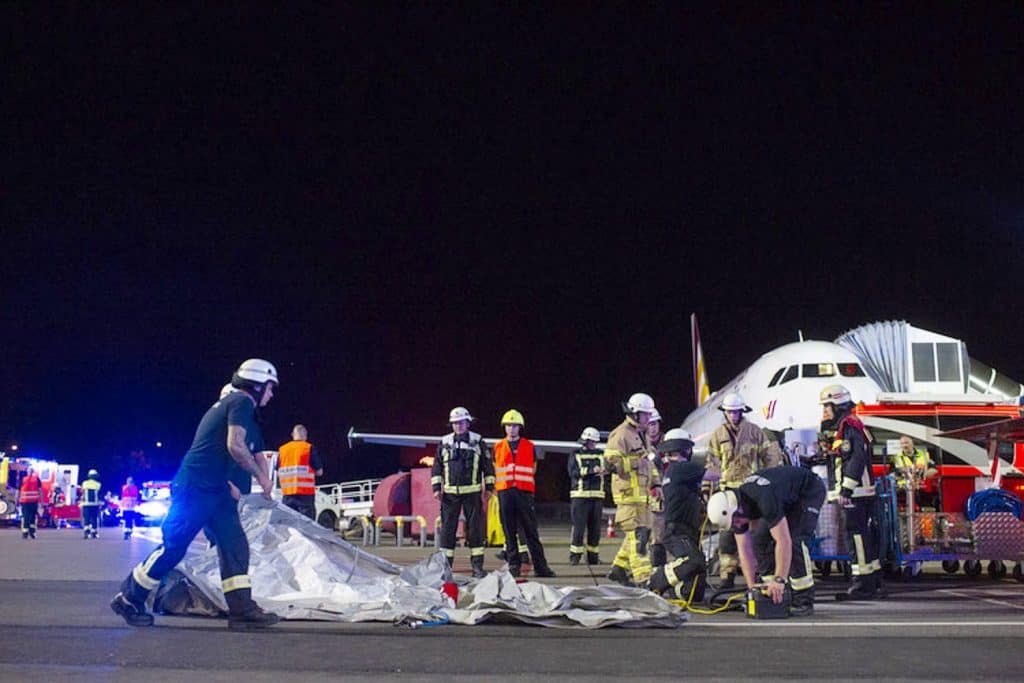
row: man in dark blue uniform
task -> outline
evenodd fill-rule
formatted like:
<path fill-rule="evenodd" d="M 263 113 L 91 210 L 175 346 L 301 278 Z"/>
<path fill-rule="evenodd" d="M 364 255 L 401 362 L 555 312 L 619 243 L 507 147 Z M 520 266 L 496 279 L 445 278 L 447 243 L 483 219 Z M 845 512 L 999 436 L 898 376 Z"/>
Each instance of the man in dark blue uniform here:
<path fill-rule="evenodd" d="M 241 364 L 232 379 L 232 386 L 239 390 L 228 394 L 213 404 L 201 420 L 192 444 L 172 482 L 172 505 L 162 526 L 163 544 L 155 550 L 126 577 L 110 607 L 131 626 L 150 626 L 154 620 L 144 607 L 148 595 L 184 556 L 190 543 L 202 528 L 208 525 L 216 537 L 223 591 L 229 610 L 229 627 L 242 629 L 263 628 L 278 622 L 278 616 L 263 611 L 252 599 L 249 573 L 249 545 L 240 523 L 236 501 L 237 489 L 229 483 L 233 464 L 257 480 L 269 500 L 271 484 L 266 467 L 253 456 L 264 446 L 258 420 L 258 409 L 269 402 L 278 383 L 277 371 L 271 363 L 260 359 L 250 359 Z"/>
<path fill-rule="evenodd" d="M 712 496 L 707 505 L 707 519 L 721 529 L 730 529 L 735 533 L 742 571 L 748 588 L 753 588 L 758 576 L 767 583 L 767 590 L 776 604 L 781 603 L 787 584 L 793 589 L 791 613 L 794 617 L 813 614 L 814 586 L 808 543 L 816 528 L 818 516 L 826 494 L 824 483 L 810 471 L 799 467 L 781 466 L 760 470 L 749 477 L 736 489 L 720 491 Z"/>

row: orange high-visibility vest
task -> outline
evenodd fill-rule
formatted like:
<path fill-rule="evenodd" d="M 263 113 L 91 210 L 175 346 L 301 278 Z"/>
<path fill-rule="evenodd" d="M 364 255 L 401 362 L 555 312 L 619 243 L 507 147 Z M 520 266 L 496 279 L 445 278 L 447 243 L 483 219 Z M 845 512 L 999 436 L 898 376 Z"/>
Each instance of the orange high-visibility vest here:
<path fill-rule="evenodd" d="M 311 444 L 306 441 L 292 441 L 280 446 L 279 453 L 278 476 L 283 495 L 315 495 L 315 474 L 310 466 Z"/>
<path fill-rule="evenodd" d="M 41 482 L 37 475 L 33 474 L 23 479 L 19 491 L 19 503 L 37 503 L 41 501 Z"/>
<path fill-rule="evenodd" d="M 527 439 L 521 438 L 514 457 L 507 439 L 503 439 L 496 444 L 494 453 L 495 467 L 495 489 L 499 491 L 514 488 L 531 493 L 535 491 L 534 471 L 535 463 L 535 455 L 533 443 Z"/>

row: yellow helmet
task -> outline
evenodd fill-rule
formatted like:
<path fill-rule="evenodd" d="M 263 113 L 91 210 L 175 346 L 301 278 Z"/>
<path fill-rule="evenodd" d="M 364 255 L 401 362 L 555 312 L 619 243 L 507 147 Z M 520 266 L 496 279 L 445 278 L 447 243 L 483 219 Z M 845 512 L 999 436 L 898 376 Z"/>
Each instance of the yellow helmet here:
<path fill-rule="evenodd" d="M 514 409 L 509 409 L 503 416 L 501 420 L 502 425 L 514 424 L 522 426 L 525 426 L 524 416 L 518 411 Z"/>

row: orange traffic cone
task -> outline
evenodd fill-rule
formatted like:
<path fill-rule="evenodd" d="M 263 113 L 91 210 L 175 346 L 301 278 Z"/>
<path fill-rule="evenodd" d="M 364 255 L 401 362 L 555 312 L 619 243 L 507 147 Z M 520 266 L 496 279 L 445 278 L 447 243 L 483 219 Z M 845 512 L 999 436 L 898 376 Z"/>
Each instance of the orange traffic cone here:
<path fill-rule="evenodd" d="M 610 515 L 608 517 L 607 532 L 606 534 L 607 538 L 615 538 L 616 536 L 614 525 L 614 517 Z"/>

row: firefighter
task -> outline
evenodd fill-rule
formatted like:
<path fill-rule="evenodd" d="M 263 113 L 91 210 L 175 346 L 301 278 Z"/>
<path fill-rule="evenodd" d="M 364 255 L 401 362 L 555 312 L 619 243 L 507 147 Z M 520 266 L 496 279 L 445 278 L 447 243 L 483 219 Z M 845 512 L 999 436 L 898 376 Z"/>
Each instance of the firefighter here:
<path fill-rule="evenodd" d="M 871 460 L 871 437 L 861 421 L 852 412 L 854 405 L 849 389 L 837 384 L 825 387 L 820 393 L 819 402 L 822 406 L 821 433 L 833 435 L 829 450 L 835 481 L 828 499 L 839 501 L 844 516 L 846 548 L 851 554 L 851 587 L 835 596 L 837 600 L 867 600 L 877 598 L 882 589 L 881 568 L 879 557 L 879 536 L 875 517 L 876 493 Z"/>
<path fill-rule="evenodd" d="M 700 546 L 701 527 L 704 519 L 704 504 L 700 489 L 705 470 L 703 462 L 691 462 L 694 442 L 691 433 L 678 428 L 669 430 L 658 447 L 659 454 L 665 456 L 668 466 L 662 479 L 664 499 L 664 534 L 662 543 L 665 549 L 675 559 L 655 568 L 648 584 L 650 590 L 677 599 L 696 602 L 704 599 L 706 561 Z"/>
<path fill-rule="evenodd" d="M 466 408 L 460 406 L 450 410 L 449 421 L 452 431 L 441 438 L 432 468 L 431 481 L 434 498 L 440 499 L 440 511 L 442 523 L 440 545 L 451 568 L 454 558 L 454 551 L 460 512 L 465 516 L 466 541 L 470 549 L 472 574 L 476 579 L 487 575 L 484 571 L 484 534 L 482 514 L 481 493 L 487 498 L 493 492 L 495 484 L 494 465 L 485 443 L 479 434 L 469 431 L 470 423 L 474 419 Z"/>
<path fill-rule="evenodd" d="M 139 502 L 139 491 L 133 479 L 130 475 L 126 480 L 121 490 L 120 505 L 124 529 L 123 536 L 124 540 L 128 540 L 131 538 L 136 521 L 137 514 L 136 508 Z"/>
<path fill-rule="evenodd" d="M 517 410 L 511 408 L 502 416 L 501 423 L 506 436 L 495 444 L 494 455 L 495 488 L 498 495 L 501 520 L 506 542 L 506 556 L 513 558 L 508 561 L 510 574 L 519 577 L 522 554 L 519 550 L 518 535 L 522 532 L 532 560 L 535 574 L 539 577 L 555 577 L 554 573 L 548 565 L 538 533 L 534 499 L 536 462 L 534 444 L 519 433 L 525 426 L 524 416 Z"/>
<path fill-rule="evenodd" d="M 761 470 L 747 478 L 740 486 L 719 491 L 708 500 L 707 519 L 722 530 L 731 530 L 735 535 L 740 565 L 748 590 L 761 581 L 766 583 L 773 602 L 781 604 L 787 584 L 792 591 L 791 612 L 792 616 L 807 616 L 813 614 L 814 586 L 808 543 L 816 528 L 821 507 L 826 495 L 825 486 L 817 476 L 807 469 L 788 466 L 780 466 Z"/>
<path fill-rule="evenodd" d="M 656 568 L 664 565 L 667 560 L 666 550 L 662 540 L 665 535 L 664 501 L 659 497 L 653 495 L 650 502 L 652 514 L 652 534 L 650 554 L 652 567 Z M 669 463 L 665 455 L 657 449 L 663 438 L 661 427 L 662 419 L 659 410 L 653 409 L 647 428 L 648 446 L 648 457 L 654 464 L 659 476 L 664 475 Z"/>
<path fill-rule="evenodd" d="M 616 554 L 608 578 L 623 585 L 633 585 L 649 580 L 652 571 L 649 555 L 652 519 L 650 504 L 652 490 L 660 486 L 656 468 L 647 457 L 648 449 L 646 431 L 650 416 L 655 407 L 653 399 L 647 394 L 635 393 L 622 406 L 626 417 L 609 435 L 605 455 L 607 467 L 612 476 L 611 487 L 616 509 L 615 521 L 624 532 L 624 539 Z"/>
<path fill-rule="evenodd" d="M 87 474 L 87 479 L 83 482 L 81 487 L 82 491 L 80 503 L 84 539 L 98 538 L 99 515 L 100 507 L 103 502 L 100 495 L 102 485 L 99 479 L 99 475 L 97 469 L 90 469 Z"/>
<path fill-rule="evenodd" d="M 308 440 L 308 430 L 304 425 L 296 424 L 292 431 L 292 441 L 279 447 L 278 479 L 283 495 L 282 503 L 289 507 L 312 519 L 316 519 L 315 500 L 315 477 L 323 475 L 323 463 L 317 450 Z"/>
<path fill-rule="evenodd" d="M 18 501 L 21 508 L 21 530 L 23 539 L 36 539 L 38 508 L 42 498 L 42 484 L 34 469 L 30 466 L 20 484 L 19 490 Z"/>
<path fill-rule="evenodd" d="M 738 393 L 728 393 L 718 408 L 725 414 L 725 420 L 711 435 L 708 446 L 707 469 L 712 478 L 719 478 L 719 488 L 730 489 L 738 487 L 747 477 L 760 469 L 777 466 L 783 461 L 777 444 L 766 436 L 761 428 L 744 418 L 744 414 L 752 410 Z M 719 562 L 720 590 L 734 587 L 737 568 L 736 545 L 732 533 L 727 530 L 719 534 Z"/>
<path fill-rule="evenodd" d="M 600 565 L 599 544 L 601 533 L 601 519 L 605 494 L 605 459 L 604 452 L 596 447 L 600 439 L 600 432 L 593 427 L 588 427 L 583 430 L 579 439 L 582 447 L 568 457 L 568 471 L 570 479 L 571 516 L 572 526 L 569 560 L 571 565 L 579 565 L 585 551 L 588 565 Z M 582 545 L 586 536 L 586 546 Z"/>
<path fill-rule="evenodd" d="M 249 359 L 242 363 L 232 377 L 232 385 L 240 391 L 230 392 L 211 406 L 200 421 L 193 442 L 172 482 L 172 502 L 162 527 L 163 543 L 129 573 L 111 603 L 111 609 L 132 626 L 152 626 L 153 616 L 146 611 L 145 603 L 149 594 L 184 556 L 191 542 L 205 525 L 211 527 L 216 537 L 222 586 L 229 612 L 229 629 L 264 628 L 278 622 L 277 615 L 263 611 L 252 598 L 251 580 L 248 574 L 250 548 L 239 519 L 238 507 L 229 483 L 231 464 L 236 463 L 261 486 L 265 498 L 271 501 L 271 483 L 266 469 L 253 454 L 263 449 L 258 410 L 269 403 L 278 384 L 276 367 L 263 359 Z"/>

